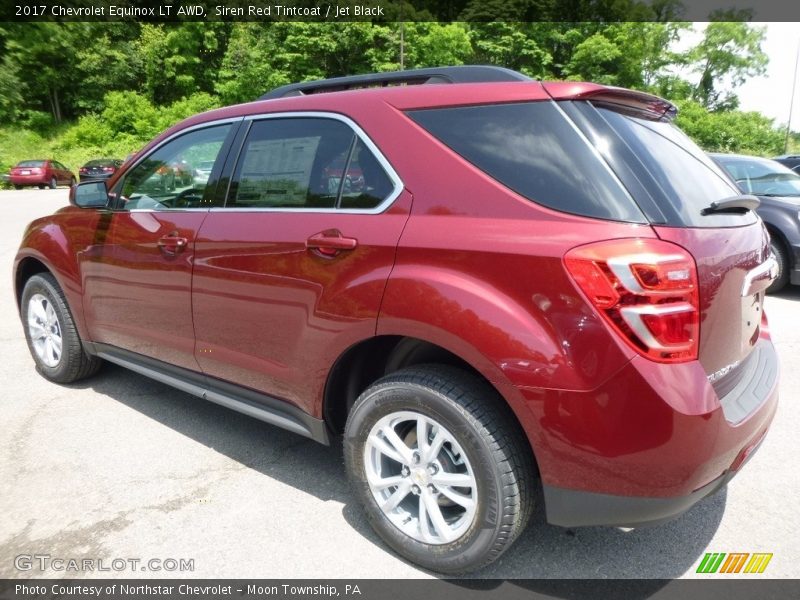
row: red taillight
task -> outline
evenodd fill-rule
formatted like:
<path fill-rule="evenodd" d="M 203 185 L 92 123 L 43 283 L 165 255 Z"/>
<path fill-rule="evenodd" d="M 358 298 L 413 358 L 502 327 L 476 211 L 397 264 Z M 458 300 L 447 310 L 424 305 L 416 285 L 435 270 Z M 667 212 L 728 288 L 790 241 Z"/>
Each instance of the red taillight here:
<path fill-rule="evenodd" d="M 103 167 L 103 171 L 106 172 L 114 172 L 116 168 L 108 166 L 107 167 Z"/>
<path fill-rule="evenodd" d="M 693 257 L 681 246 L 655 239 L 621 239 L 601 242 L 578 247 L 568 251 L 564 260 L 566 267 L 578 286 L 609 323 L 631 347 L 651 359 L 661 362 L 681 362 L 697 359 L 699 336 L 699 303 L 696 266 Z"/>
<path fill-rule="evenodd" d="M 88 171 L 88 169 L 84 167 L 80 167 L 82 168 L 79 168 L 79 172 L 82 173 L 87 173 Z"/>

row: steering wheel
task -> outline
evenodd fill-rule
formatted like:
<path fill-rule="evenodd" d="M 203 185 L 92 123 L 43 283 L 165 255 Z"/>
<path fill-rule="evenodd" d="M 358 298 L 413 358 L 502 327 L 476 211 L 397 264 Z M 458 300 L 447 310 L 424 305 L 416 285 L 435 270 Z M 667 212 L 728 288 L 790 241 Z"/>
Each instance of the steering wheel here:
<path fill-rule="evenodd" d="M 188 188 L 178 193 L 174 198 L 161 202 L 165 205 L 172 208 L 188 208 L 197 206 L 203 201 L 204 189 L 194 188 Z"/>

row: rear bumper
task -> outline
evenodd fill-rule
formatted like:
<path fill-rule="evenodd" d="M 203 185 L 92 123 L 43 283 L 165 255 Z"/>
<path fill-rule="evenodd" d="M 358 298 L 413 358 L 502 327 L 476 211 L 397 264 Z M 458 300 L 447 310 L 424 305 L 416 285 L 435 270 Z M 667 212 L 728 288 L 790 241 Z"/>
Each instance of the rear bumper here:
<path fill-rule="evenodd" d="M 778 405 L 778 358 L 771 341 L 766 336 L 759 341 L 746 365 L 743 380 L 719 399 L 698 362 L 664 366 L 638 357 L 607 383 L 594 391 L 539 395 L 530 405 L 542 427 L 541 437 L 533 441 L 543 485 L 548 522 L 564 526 L 600 525 L 639 526 L 673 519 L 725 485 L 737 473 L 764 439 Z"/>
<path fill-rule="evenodd" d="M 91 181 L 102 181 L 110 179 L 113 173 L 109 173 L 105 174 L 80 174 L 78 179 L 82 182 Z"/>
<path fill-rule="evenodd" d="M 9 182 L 13 185 L 29 186 L 32 185 L 46 185 L 49 183 L 49 179 L 44 175 L 38 174 L 40 175 L 31 175 L 27 176 L 23 175 L 9 175 Z"/>
<path fill-rule="evenodd" d="M 688 495 L 674 498 L 655 498 L 618 496 L 565 489 L 547 486 L 543 487 L 548 522 L 555 525 L 574 527 L 579 526 L 603 526 L 636 527 L 659 524 L 678 517 L 704 498 L 713 494 L 726 485 L 735 472 L 729 472 Z"/>
<path fill-rule="evenodd" d="M 723 475 L 685 496 L 661 498 L 618 496 L 543 486 L 548 523 L 564 526 L 606 526 L 631 527 L 652 526 L 677 518 L 705 498 L 711 496 L 724 487 L 739 471 L 741 467 L 754 455 L 764 438 L 762 437 L 750 447 L 743 449 L 741 461 L 735 470 L 728 470 Z"/>

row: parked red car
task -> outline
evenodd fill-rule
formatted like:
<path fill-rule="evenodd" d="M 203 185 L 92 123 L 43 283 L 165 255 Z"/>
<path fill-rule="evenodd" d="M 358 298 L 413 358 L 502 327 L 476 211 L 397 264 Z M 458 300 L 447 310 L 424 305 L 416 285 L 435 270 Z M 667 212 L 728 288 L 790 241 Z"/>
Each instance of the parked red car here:
<path fill-rule="evenodd" d="M 548 521 L 560 525 L 641 525 L 673 518 L 725 485 L 761 444 L 777 407 L 778 361 L 763 308 L 764 292 L 776 275 L 765 228 L 754 211 L 759 200 L 742 194 L 717 166 L 670 122 L 676 111 L 669 102 L 644 93 L 586 83 L 539 83 L 512 71 L 488 67 L 456 67 L 344 78 L 279 87 L 257 102 L 207 112 L 183 121 L 154 140 L 107 182 L 80 184 L 71 194 L 72 205 L 29 225 L 14 264 L 14 277 L 21 318 L 37 370 L 55 382 L 72 382 L 95 373 L 103 359 L 326 444 L 343 434 L 345 468 L 371 525 L 396 552 L 426 567 L 449 574 L 479 568 L 500 556 L 526 526 L 540 484 Z M 152 176 L 179 156 L 213 164 L 209 178 L 185 189 L 153 191 Z"/>
<path fill-rule="evenodd" d="M 54 190 L 58 185 L 75 186 L 76 180 L 74 174 L 61 163 L 54 160 L 27 160 L 20 162 L 10 170 L 9 181 L 17 189 L 21 189 L 26 186 L 38 186 L 40 190 L 49 187 Z"/>

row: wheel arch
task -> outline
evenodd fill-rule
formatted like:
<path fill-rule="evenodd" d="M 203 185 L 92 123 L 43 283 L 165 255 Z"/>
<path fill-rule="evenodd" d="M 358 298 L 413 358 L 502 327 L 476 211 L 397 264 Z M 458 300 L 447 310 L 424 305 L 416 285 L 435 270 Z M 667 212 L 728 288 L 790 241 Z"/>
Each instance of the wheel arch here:
<path fill-rule="evenodd" d="M 18 310 L 21 310 L 21 304 L 22 296 L 25 285 L 30 278 L 37 274 L 44 273 L 48 273 L 57 278 L 53 270 L 40 259 L 33 256 L 25 256 L 17 264 L 14 275 L 14 288 L 16 301 Z"/>
<path fill-rule="evenodd" d="M 407 367 L 425 364 L 437 364 L 453 366 L 479 377 L 495 390 L 517 424 L 536 464 L 536 455 L 533 440 L 530 434 L 533 418 L 532 414 L 520 399 L 510 399 L 504 385 L 499 385 L 468 360 L 452 349 L 418 337 L 398 335 L 379 335 L 354 344 L 342 353 L 330 370 L 324 388 L 321 414 L 329 429 L 336 434 L 342 433 L 348 414 L 360 394 L 379 378 Z"/>
<path fill-rule="evenodd" d="M 776 240 L 782 247 L 785 252 L 785 255 L 790 264 L 788 265 L 791 269 L 794 265 L 795 259 L 794 255 L 791 251 L 791 245 L 785 233 L 778 227 L 771 223 L 765 221 L 764 224 L 770 236 L 770 238 Z"/>

